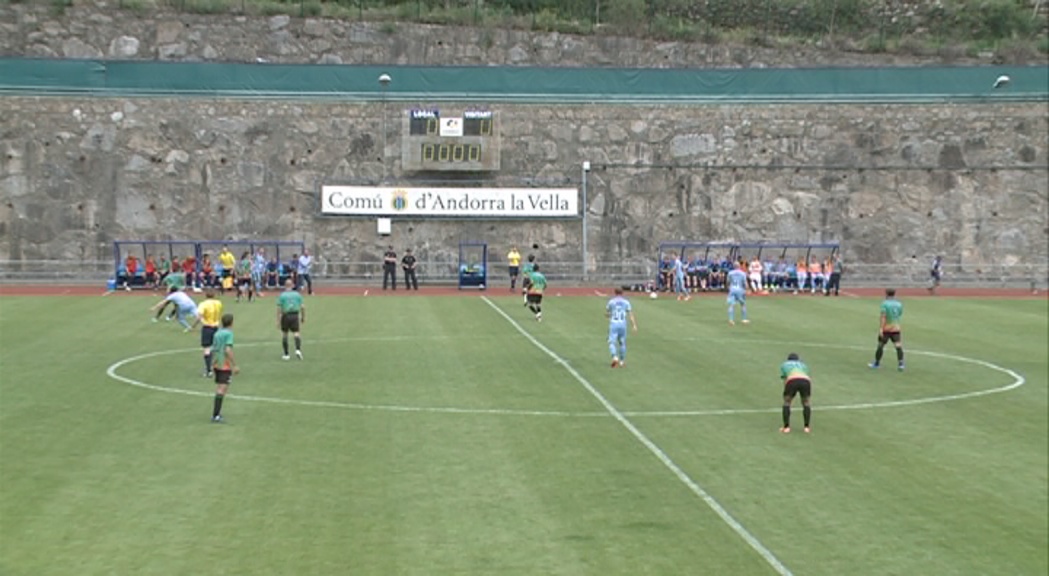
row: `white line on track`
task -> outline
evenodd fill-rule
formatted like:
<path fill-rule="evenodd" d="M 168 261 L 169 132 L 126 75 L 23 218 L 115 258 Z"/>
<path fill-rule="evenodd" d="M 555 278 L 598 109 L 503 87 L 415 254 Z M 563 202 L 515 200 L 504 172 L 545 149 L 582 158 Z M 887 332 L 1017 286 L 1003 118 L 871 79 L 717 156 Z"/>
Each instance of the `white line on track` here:
<path fill-rule="evenodd" d="M 507 321 L 523 336 L 544 353 L 567 370 L 604 408 L 618 422 L 684 484 L 712 510 L 781 576 L 792 576 L 792 572 L 767 548 L 737 520 L 715 499 L 685 472 L 660 448 L 642 432 L 599 391 L 564 359 L 541 343 L 505 312 L 486 297 L 481 297 L 484 302 Z"/>

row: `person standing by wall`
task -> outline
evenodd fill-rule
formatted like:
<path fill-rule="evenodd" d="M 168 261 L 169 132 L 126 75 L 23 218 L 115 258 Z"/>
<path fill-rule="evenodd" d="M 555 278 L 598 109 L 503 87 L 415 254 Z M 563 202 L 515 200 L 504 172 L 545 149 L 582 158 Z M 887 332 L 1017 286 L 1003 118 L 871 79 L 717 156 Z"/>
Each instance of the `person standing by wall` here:
<path fill-rule="evenodd" d="M 930 294 L 935 295 L 937 289 L 940 286 L 943 274 L 942 265 L 942 256 L 938 255 L 933 259 L 930 269 L 930 283 L 928 287 L 928 291 Z"/>
<path fill-rule="evenodd" d="M 296 284 L 296 289 L 300 289 L 304 283 L 310 296 L 313 294 L 312 287 L 312 279 L 311 275 L 312 261 L 312 257 L 309 253 L 309 250 L 304 248 L 303 252 L 299 257 L 297 274 L 298 272 L 298 284 Z"/>
<path fill-rule="evenodd" d="M 512 246 L 507 256 L 508 264 L 508 268 L 511 284 L 510 289 L 512 293 L 515 289 L 517 280 L 520 272 L 520 267 L 521 255 L 516 246 Z"/>
<path fill-rule="evenodd" d="M 221 270 L 220 271 L 220 281 L 228 277 L 232 278 L 234 276 L 237 259 L 227 245 L 223 245 L 222 249 L 219 254 L 218 258 Z M 224 289 L 227 283 L 223 282 Z"/>
<path fill-rule="evenodd" d="M 824 292 L 824 296 L 829 296 L 832 289 L 835 296 L 839 296 L 841 277 L 844 271 L 844 267 L 839 256 L 835 256 L 833 261 L 828 260 L 827 270 L 829 273 L 829 277 Z"/>
<path fill-rule="evenodd" d="M 384 254 L 383 265 L 383 290 L 387 290 L 388 282 L 392 290 L 396 291 L 396 273 L 397 257 L 392 245 L 390 245 Z"/>
<path fill-rule="evenodd" d="M 401 261 L 402 268 L 404 272 L 404 282 L 406 290 L 414 290 L 418 291 L 418 282 L 416 272 L 416 265 L 417 261 L 410 248 L 409 247 Z"/>

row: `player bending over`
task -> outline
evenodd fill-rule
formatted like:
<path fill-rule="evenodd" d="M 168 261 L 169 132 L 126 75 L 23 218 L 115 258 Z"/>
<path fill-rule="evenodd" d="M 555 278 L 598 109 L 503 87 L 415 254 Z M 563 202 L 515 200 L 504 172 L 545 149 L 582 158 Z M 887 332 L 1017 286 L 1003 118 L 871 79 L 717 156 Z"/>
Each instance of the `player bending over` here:
<path fill-rule="evenodd" d="M 811 380 L 808 367 L 801 361 L 798 354 L 791 352 L 780 368 L 781 378 L 784 382 L 782 415 L 783 421 L 782 434 L 791 432 L 790 426 L 791 408 L 794 397 L 800 393 L 803 407 L 804 433 L 811 432 L 810 424 L 811 416 Z"/>

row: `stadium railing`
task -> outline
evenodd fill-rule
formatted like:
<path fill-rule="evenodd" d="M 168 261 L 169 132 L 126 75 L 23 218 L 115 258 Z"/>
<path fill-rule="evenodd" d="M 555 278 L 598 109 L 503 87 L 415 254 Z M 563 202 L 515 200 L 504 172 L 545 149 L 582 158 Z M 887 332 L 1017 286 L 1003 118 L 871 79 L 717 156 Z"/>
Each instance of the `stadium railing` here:
<path fill-rule="evenodd" d="M 0 260 L 0 283 L 98 284 L 102 288 L 113 275 L 113 260 Z M 994 264 L 981 266 L 972 265 L 961 269 L 947 265 L 942 283 L 944 287 L 1034 289 L 1049 290 L 1049 266 L 1026 264 Z M 584 281 L 581 262 L 541 261 L 541 269 L 553 285 L 625 285 L 648 282 L 656 274 L 658 263 L 651 259 L 639 259 L 634 261 L 601 263 L 589 270 Z M 894 264 L 875 264 L 845 263 L 846 271 L 842 278 L 842 286 L 846 291 L 850 287 L 923 287 L 929 283 L 929 263 L 907 261 Z M 326 282 L 334 284 L 366 284 L 382 281 L 382 263 L 377 261 L 363 262 L 331 260 L 315 255 L 313 270 L 313 278 L 321 287 Z M 426 285 L 455 285 L 458 280 L 458 262 L 454 260 L 442 261 L 420 261 L 417 265 L 420 283 Z M 494 287 L 504 286 L 508 281 L 506 263 L 489 264 L 489 284 Z M 398 265 L 398 280 L 403 278 Z"/>

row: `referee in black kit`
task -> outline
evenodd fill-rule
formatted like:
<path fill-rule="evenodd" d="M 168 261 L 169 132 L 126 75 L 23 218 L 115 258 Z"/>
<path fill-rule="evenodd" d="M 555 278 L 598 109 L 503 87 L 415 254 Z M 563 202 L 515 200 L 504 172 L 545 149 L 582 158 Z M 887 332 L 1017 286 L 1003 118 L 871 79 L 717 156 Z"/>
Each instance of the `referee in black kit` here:
<path fill-rule="evenodd" d="M 396 273 L 397 257 L 392 245 L 390 245 L 384 254 L 383 265 L 383 290 L 387 290 L 388 282 L 392 286 L 392 290 L 396 291 Z"/>
<path fill-rule="evenodd" d="M 412 250 L 407 248 L 404 256 L 401 261 L 402 267 L 404 273 L 405 290 L 414 290 L 418 291 L 418 282 L 416 272 L 416 257 L 412 254 Z"/>

